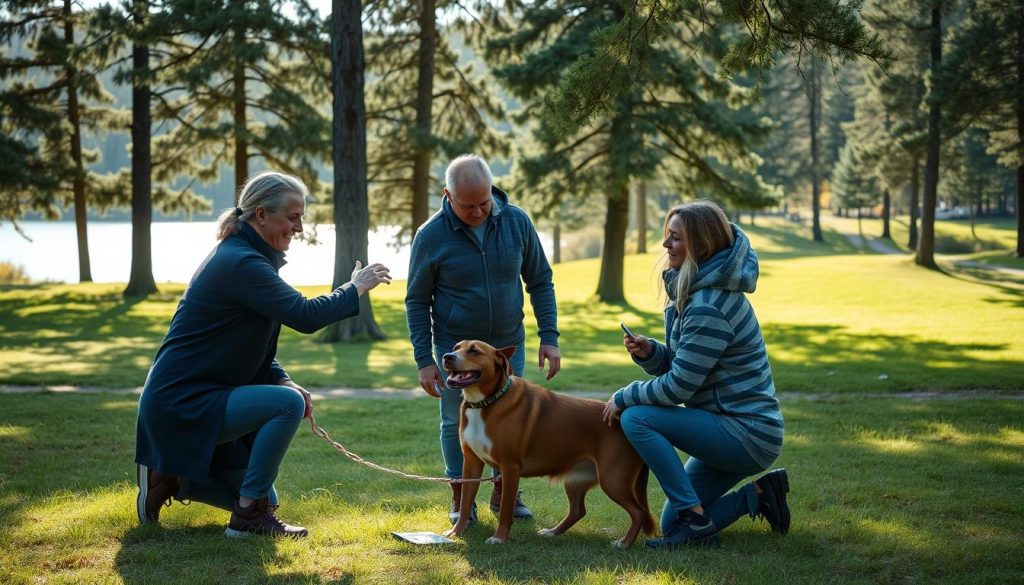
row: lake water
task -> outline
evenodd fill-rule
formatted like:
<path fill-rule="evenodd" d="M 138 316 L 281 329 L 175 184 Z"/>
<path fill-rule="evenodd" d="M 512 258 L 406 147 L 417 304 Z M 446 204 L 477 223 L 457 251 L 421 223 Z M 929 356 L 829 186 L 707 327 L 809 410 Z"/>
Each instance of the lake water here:
<path fill-rule="evenodd" d="M 78 282 L 77 248 L 74 222 L 25 221 L 19 224 L 31 242 L 19 235 L 10 223 L 0 224 L 0 260 L 22 266 L 31 280 Z M 215 245 L 216 222 L 153 222 L 152 227 L 152 253 L 154 277 L 157 282 L 188 282 L 199 265 Z M 131 224 L 127 222 L 92 222 L 88 227 L 92 279 L 97 282 L 128 282 L 131 263 Z M 294 286 L 331 283 L 333 273 L 335 233 L 333 225 L 317 226 L 318 245 L 294 240 L 287 254 L 288 263 L 280 272 L 283 279 Z M 380 262 L 389 267 L 393 278 L 402 279 L 407 278 L 410 249 L 408 245 L 399 247 L 394 246 L 397 227 L 384 227 L 369 233 L 368 262 Z M 541 233 L 542 245 L 550 260 L 551 237 Z"/>

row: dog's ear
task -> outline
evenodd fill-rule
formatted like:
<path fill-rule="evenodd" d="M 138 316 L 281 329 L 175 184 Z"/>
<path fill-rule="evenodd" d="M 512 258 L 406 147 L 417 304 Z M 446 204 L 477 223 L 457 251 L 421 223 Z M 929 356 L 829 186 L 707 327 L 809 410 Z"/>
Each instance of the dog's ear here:
<path fill-rule="evenodd" d="M 513 376 L 513 371 L 511 365 L 510 359 L 517 349 L 514 345 L 497 350 L 496 355 L 497 361 L 499 368 L 503 368 L 507 376 Z"/>

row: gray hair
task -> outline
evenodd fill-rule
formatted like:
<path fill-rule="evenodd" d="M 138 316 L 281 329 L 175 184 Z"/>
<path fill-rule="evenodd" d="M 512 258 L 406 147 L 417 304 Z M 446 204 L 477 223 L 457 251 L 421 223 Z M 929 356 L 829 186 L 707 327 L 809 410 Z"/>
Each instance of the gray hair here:
<path fill-rule="evenodd" d="M 463 154 L 451 161 L 445 173 L 446 188 L 454 196 L 457 184 L 491 187 L 493 180 L 492 173 L 486 161 L 480 156 L 473 154 Z"/>
<path fill-rule="evenodd" d="M 217 240 L 222 240 L 239 232 L 242 222 L 250 220 L 258 207 L 263 207 L 270 213 L 277 212 L 285 203 L 290 195 L 297 194 L 309 200 L 309 191 L 303 181 L 295 176 L 277 171 L 264 171 L 248 178 L 239 192 L 237 207 L 224 211 L 220 216 L 218 222 Z"/>

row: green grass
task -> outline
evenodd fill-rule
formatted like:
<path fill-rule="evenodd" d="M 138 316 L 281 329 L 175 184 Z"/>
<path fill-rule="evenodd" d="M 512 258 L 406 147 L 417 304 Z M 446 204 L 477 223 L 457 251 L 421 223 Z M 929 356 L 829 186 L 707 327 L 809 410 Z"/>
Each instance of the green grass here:
<path fill-rule="evenodd" d="M 795 233 L 793 225 L 759 217 L 757 227 L 745 226 L 762 261 L 758 291 L 750 296 L 764 332 L 777 385 L 781 391 L 834 392 L 882 392 L 916 390 L 1021 389 L 1020 363 L 1024 360 L 1024 282 L 1011 276 L 985 283 L 965 273 L 938 273 L 916 268 L 907 257 L 868 254 L 831 232 L 826 245 L 815 244 Z M 41 285 L 0 286 L 0 384 L 72 384 L 108 387 L 141 386 L 183 289 L 181 285 L 162 285 L 161 294 L 141 301 L 125 301 L 120 298 L 121 285 Z M 626 263 L 627 303 L 607 304 L 594 302 L 599 259 L 570 262 L 554 267 L 564 370 L 547 385 L 554 389 L 613 391 L 640 374 L 621 348 L 620 320 L 637 332 L 663 338 L 657 254 L 627 256 Z M 372 292 L 376 315 L 389 340 L 329 346 L 285 328 L 278 356 L 293 377 L 307 386 L 415 388 L 416 374 L 404 319 L 404 281 Z M 527 302 L 528 377 L 537 381 L 535 323 Z M 310 295 L 325 292 L 328 287 L 303 288 Z"/>
<path fill-rule="evenodd" d="M 626 514 L 597 490 L 588 499 L 589 515 L 564 536 L 551 540 L 536 536 L 535 530 L 555 524 L 565 512 L 564 492 L 540 479 L 525 479 L 526 501 L 534 508 L 535 520 L 515 523 L 509 543 L 496 549 L 482 542 L 495 530 L 495 517 L 483 508 L 480 521 L 459 544 L 448 548 L 416 548 L 391 540 L 390 530 L 446 530 L 448 486 L 397 479 L 342 459 L 303 426 L 288 453 L 278 483 L 284 519 L 309 527 L 312 537 L 302 542 L 233 541 L 221 536 L 228 513 L 199 504 L 163 508 L 161 527 L 138 527 L 134 515 L 134 450 L 135 396 L 31 394 L 0 397 L 0 583 L 55 583 L 517 583 L 525 581 L 607 583 L 824 583 L 828 582 L 893 583 L 1020 583 L 1024 573 L 1018 538 L 1024 528 L 1024 490 L 1019 479 L 1024 460 L 1024 401 L 1003 399 L 909 401 L 895 398 L 795 400 L 782 404 L 787 422 L 786 447 L 778 464 L 790 470 L 793 528 L 786 538 L 771 534 L 764 523 L 743 518 L 724 532 L 720 550 L 649 551 L 640 544 L 623 553 L 608 546 L 629 526 Z M 435 403 L 426 400 L 318 400 L 318 420 L 346 446 L 373 461 L 421 474 L 438 474 Z M 654 480 L 650 488 L 651 507 L 658 511 L 664 499 Z"/>

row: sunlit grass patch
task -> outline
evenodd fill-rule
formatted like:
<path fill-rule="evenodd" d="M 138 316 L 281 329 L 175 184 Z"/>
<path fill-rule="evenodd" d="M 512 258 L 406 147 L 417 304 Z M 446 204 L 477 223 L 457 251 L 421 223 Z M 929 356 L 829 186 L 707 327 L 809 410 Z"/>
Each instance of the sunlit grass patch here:
<path fill-rule="evenodd" d="M 515 523 L 509 544 L 498 548 L 483 544 L 497 524 L 486 505 L 491 488 L 479 491 L 480 521 L 455 547 L 419 548 L 392 539 L 391 530 L 445 531 L 450 490 L 446 485 L 414 482 L 379 473 L 346 460 L 302 426 L 290 449 L 277 482 L 284 520 L 307 526 L 313 535 L 305 541 L 231 540 L 222 535 L 229 513 L 196 503 L 163 508 L 161 526 L 136 526 L 133 452 L 136 396 L 27 394 L 0 395 L 1 429 L 18 429 L 15 437 L 0 435 L 0 582 L 95 583 L 112 582 L 263 583 L 267 582 L 492 583 L 728 583 L 915 582 L 1014 583 L 1024 571 L 1017 538 L 1024 528 L 1024 492 L 1019 482 L 1024 452 L 1024 402 L 1010 399 L 917 400 L 846 398 L 782 401 L 788 429 L 783 456 L 777 464 L 790 470 L 793 529 L 786 538 L 770 534 L 765 523 L 742 519 L 724 531 L 720 549 L 659 552 L 638 546 L 623 552 L 608 547 L 629 525 L 625 513 L 597 490 L 587 496 L 588 515 L 564 536 L 550 540 L 535 534 L 536 529 L 556 524 L 567 510 L 563 490 L 541 479 L 524 480 L 525 499 L 535 512 L 535 520 Z M 318 400 L 318 420 L 343 444 L 372 461 L 418 474 L 440 474 L 436 401 L 424 400 Z M 652 477 L 649 498 L 656 516 L 665 498 Z"/>

